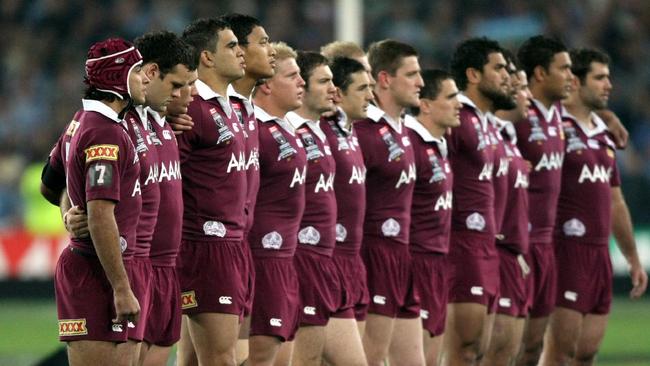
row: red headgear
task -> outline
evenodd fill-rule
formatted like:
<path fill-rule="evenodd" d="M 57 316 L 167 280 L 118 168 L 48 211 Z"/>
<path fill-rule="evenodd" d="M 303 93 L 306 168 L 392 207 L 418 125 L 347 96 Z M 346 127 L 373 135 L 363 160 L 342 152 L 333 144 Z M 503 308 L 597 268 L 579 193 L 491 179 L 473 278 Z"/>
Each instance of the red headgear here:
<path fill-rule="evenodd" d="M 129 84 L 128 81 L 131 70 L 136 66 L 142 63 L 142 57 L 139 51 L 130 43 L 120 38 L 113 38 L 93 44 L 88 52 L 88 58 L 85 64 L 86 74 L 86 83 L 100 91 L 112 93 L 122 99 L 125 95 L 130 96 Z"/>

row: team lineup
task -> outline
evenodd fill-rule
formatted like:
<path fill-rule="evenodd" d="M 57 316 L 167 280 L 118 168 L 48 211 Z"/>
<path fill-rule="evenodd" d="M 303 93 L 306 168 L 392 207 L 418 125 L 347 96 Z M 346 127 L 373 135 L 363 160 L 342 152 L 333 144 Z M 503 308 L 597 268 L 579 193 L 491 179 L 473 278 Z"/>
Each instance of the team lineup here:
<path fill-rule="evenodd" d="M 630 215 L 620 185 L 615 149 L 626 146 L 627 131 L 606 105 L 611 91 L 608 56 L 598 49 L 568 49 L 561 41 L 543 36 L 530 37 L 513 53 L 487 37 L 467 39 L 455 47 L 449 69 L 421 69 L 416 48 L 392 39 L 372 43 L 367 51 L 352 42 L 335 41 L 316 51 L 296 51 L 283 42 L 271 42 L 261 22 L 248 15 L 232 14 L 193 21 L 180 36 L 167 31 L 148 32 L 133 42 L 114 37 L 91 45 L 87 55 L 82 105 L 54 145 L 42 174 L 41 194 L 59 208 L 71 241 L 58 260 L 54 280 L 60 341 L 66 342 L 70 365 L 166 365 L 173 345 L 177 345 L 177 365 L 592 365 L 604 336 L 612 299 L 612 271 L 608 243 L 612 234 L 629 265 L 633 299 L 646 292 L 647 277 L 637 252 Z"/>

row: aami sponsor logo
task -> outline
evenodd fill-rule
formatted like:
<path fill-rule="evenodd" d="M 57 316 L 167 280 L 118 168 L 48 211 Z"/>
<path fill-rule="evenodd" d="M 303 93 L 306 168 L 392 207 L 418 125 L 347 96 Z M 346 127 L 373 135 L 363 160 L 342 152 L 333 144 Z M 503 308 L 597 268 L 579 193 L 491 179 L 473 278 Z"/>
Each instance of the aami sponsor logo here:
<path fill-rule="evenodd" d="M 86 327 L 86 318 L 80 319 L 63 319 L 58 321 L 59 329 L 59 336 L 72 336 L 85 335 L 89 333 Z"/>
<path fill-rule="evenodd" d="M 493 163 L 487 163 L 486 165 L 485 163 L 479 175 L 478 180 L 481 181 L 491 180 L 492 179 L 493 171 L 494 166 Z"/>
<path fill-rule="evenodd" d="M 452 207 L 452 192 L 450 191 L 446 191 L 448 192 L 445 192 L 439 196 L 434 207 L 435 212 L 436 211 L 443 210 L 450 210 Z"/>
<path fill-rule="evenodd" d="M 334 174 L 329 174 L 326 179 L 326 177 L 324 174 L 320 174 L 319 179 L 315 187 L 315 188 L 314 192 L 317 193 L 322 190 L 326 192 L 330 191 L 334 189 Z"/>
<path fill-rule="evenodd" d="M 517 175 L 514 187 L 516 189 L 520 188 L 523 189 L 527 189 L 529 186 L 529 181 L 528 177 L 525 173 L 520 170 L 517 170 Z"/>
<path fill-rule="evenodd" d="M 255 170 L 259 170 L 259 153 L 258 148 L 253 148 L 250 152 L 246 165 L 245 170 L 250 170 L 252 166 Z"/>
<path fill-rule="evenodd" d="M 396 185 L 395 184 L 395 189 L 399 189 L 402 184 L 409 184 L 416 181 L 416 171 L 415 164 L 409 164 L 408 169 L 409 170 L 403 170 L 401 171 L 399 179 Z"/>
<path fill-rule="evenodd" d="M 578 182 L 581 184 L 587 181 L 594 183 L 600 182 L 601 183 L 609 183 L 612 169 L 611 168 L 607 168 L 601 165 L 594 165 L 592 170 L 589 166 L 590 165 L 584 164 L 582 168 L 580 176 Z"/>
<path fill-rule="evenodd" d="M 365 167 L 358 167 L 353 165 L 352 167 L 351 174 L 348 184 L 364 184 L 365 182 L 366 175 L 366 171 Z"/>
<path fill-rule="evenodd" d="M 160 166 L 158 177 L 158 182 L 177 180 L 181 180 L 181 174 L 180 165 L 179 161 L 168 161 L 167 165 L 163 162 Z"/>
<path fill-rule="evenodd" d="M 192 290 L 192 291 L 183 292 L 181 295 L 181 303 L 182 309 L 188 309 L 197 307 L 198 305 L 195 293 L 196 292 Z"/>
<path fill-rule="evenodd" d="M 499 167 L 496 174 L 496 177 L 506 176 L 508 172 L 509 166 L 509 159 L 507 158 L 501 158 L 499 161 Z"/>
<path fill-rule="evenodd" d="M 238 172 L 242 171 L 246 169 L 246 161 L 245 154 L 243 151 L 238 154 L 232 153 L 231 156 L 229 163 L 227 167 L 227 173 L 231 173 L 233 169 Z"/>
<path fill-rule="evenodd" d="M 535 167 L 535 171 L 549 170 L 548 171 L 561 169 L 563 163 L 564 153 L 554 152 L 547 155 L 546 153 L 543 154 L 540 160 Z"/>
<path fill-rule="evenodd" d="M 306 179 L 306 167 L 305 165 L 302 169 L 296 168 L 295 169 L 293 177 L 289 187 L 292 188 L 297 184 L 299 185 L 303 185 L 305 183 Z"/>

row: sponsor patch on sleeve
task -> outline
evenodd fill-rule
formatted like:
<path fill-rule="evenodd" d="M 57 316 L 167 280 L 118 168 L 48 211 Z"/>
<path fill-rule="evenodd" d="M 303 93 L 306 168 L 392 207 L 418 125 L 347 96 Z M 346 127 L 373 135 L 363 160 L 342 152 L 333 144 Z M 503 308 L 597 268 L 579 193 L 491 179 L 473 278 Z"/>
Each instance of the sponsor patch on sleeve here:
<path fill-rule="evenodd" d="M 59 336 L 72 336 L 85 335 L 89 333 L 86 327 L 86 319 L 84 318 L 82 319 L 63 319 L 58 321 L 59 329 Z"/>
<path fill-rule="evenodd" d="M 88 175 L 87 179 L 91 187 L 103 187 L 112 185 L 113 172 L 113 168 L 111 164 L 101 162 L 97 162 L 88 168 Z"/>
<path fill-rule="evenodd" d="M 84 150 L 86 163 L 98 160 L 102 160 L 117 161 L 118 157 L 119 148 L 117 145 L 104 144 L 100 145 L 94 145 Z"/>

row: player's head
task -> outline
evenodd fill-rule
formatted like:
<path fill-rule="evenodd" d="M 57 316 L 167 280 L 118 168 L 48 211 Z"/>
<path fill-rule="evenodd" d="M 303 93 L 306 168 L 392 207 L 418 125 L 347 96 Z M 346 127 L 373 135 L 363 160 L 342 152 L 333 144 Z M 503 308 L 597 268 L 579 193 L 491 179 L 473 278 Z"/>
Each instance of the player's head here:
<path fill-rule="evenodd" d="M 261 80 L 253 91 L 253 95 L 256 101 L 263 101 L 264 104 L 270 104 L 283 113 L 278 117 L 283 117 L 286 112 L 294 110 L 301 107 L 303 102 L 304 88 L 305 83 L 300 74 L 300 69 L 296 63 L 297 53 L 289 46 L 283 42 L 271 43 L 276 55 L 276 67 L 274 75 L 270 78 Z"/>
<path fill-rule="evenodd" d="M 173 98 L 166 108 L 166 114 L 171 115 L 177 115 L 186 114 L 188 110 L 189 104 L 193 101 L 193 97 L 197 94 L 195 83 L 198 78 L 197 70 L 191 71 L 191 78 L 185 86 L 181 88 L 180 92 L 180 96 L 177 98 Z"/>
<path fill-rule="evenodd" d="M 572 71 L 576 78 L 575 83 L 578 95 L 583 103 L 592 110 L 603 109 L 607 107 L 607 104 L 612 87 L 609 69 L 610 57 L 605 53 L 595 49 L 576 49 L 571 51 Z"/>
<path fill-rule="evenodd" d="M 336 102 L 343 110 L 351 121 L 366 118 L 368 105 L 373 98 L 369 75 L 364 66 L 359 62 L 351 58 L 343 57 L 336 57 L 330 62 L 330 66 L 333 76 L 333 82 L 336 87 Z"/>
<path fill-rule="evenodd" d="M 239 44 L 243 51 L 246 64 L 246 74 L 255 79 L 267 78 L 273 76 L 275 64 L 275 54 L 270 42 L 269 37 L 257 18 L 247 15 L 232 13 L 223 16 L 221 19 L 228 23 L 239 42 Z"/>
<path fill-rule="evenodd" d="M 130 99 L 136 104 L 143 104 L 145 101 L 146 87 L 149 81 L 147 77 L 142 72 L 142 56 L 135 46 L 120 38 L 111 38 L 92 45 L 89 49 L 85 66 L 86 75 L 84 81 L 88 87 L 84 98 L 109 101 Z"/>
<path fill-rule="evenodd" d="M 451 74 L 446 71 L 438 69 L 430 69 L 422 71 L 422 77 L 424 81 L 424 86 L 420 93 L 420 106 L 413 109 L 414 115 L 415 113 L 420 121 L 426 120 L 431 122 L 441 128 L 457 127 L 460 123 L 459 115 L 462 106 L 458 98 L 459 91 Z"/>
<path fill-rule="evenodd" d="M 148 33 L 136 39 L 135 44 L 142 54 L 143 60 L 143 71 L 151 81 L 147 89 L 146 104 L 158 112 L 164 112 L 168 104 L 175 98 L 180 98 L 181 88 L 187 85 L 196 74 L 197 62 L 191 47 L 180 39 L 176 34 L 166 31 L 157 31 Z"/>
<path fill-rule="evenodd" d="M 404 108 L 418 106 L 419 102 L 419 92 L 423 84 L 421 76 L 417 50 L 408 44 L 388 39 L 371 44 L 368 51 L 368 59 L 372 70 L 372 74 L 377 83 L 375 90 L 378 96 L 383 94 L 392 99 L 394 103 Z"/>
<path fill-rule="evenodd" d="M 300 69 L 300 74 L 305 83 L 305 89 L 304 106 L 311 111 L 320 114 L 334 110 L 334 101 L 336 90 L 332 80 L 333 76 L 328 64 L 328 60 L 324 56 L 316 52 L 302 51 L 298 53 L 296 61 Z"/>
<path fill-rule="evenodd" d="M 544 98 L 554 101 L 558 101 L 567 97 L 571 87 L 571 83 L 573 76 L 571 72 L 571 59 L 567 49 L 563 43 L 556 39 L 539 35 L 530 38 L 522 44 L 517 53 L 517 57 L 528 77 L 532 88 L 538 89 Z"/>
<path fill-rule="evenodd" d="M 220 78 L 232 81 L 240 78 L 244 75 L 245 63 L 242 51 L 238 44 L 238 40 L 227 23 L 221 20 L 213 18 L 203 18 L 195 21 L 186 27 L 182 37 L 184 41 L 194 47 L 199 56 L 199 73 L 204 72 L 210 72 L 215 74 Z"/>
<path fill-rule="evenodd" d="M 509 75 L 507 69 L 507 63 L 500 46 L 496 41 L 483 37 L 478 38 L 472 38 L 462 42 L 457 47 L 452 57 L 451 66 L 451 72 L 459 88 L 465 91 L 472 89 L 476 89 L 481 95 L 491 101 L 494 106 L 505 102 L 509 97 Z"/>
<path fill-rule="evenodd" d="M 366 54 L 362 48 L 354 42 L 346 41 L 335 41 L 321 47 L 321 53 L 330 60 L 330 62 L 339 57 L 344 57 L 353 59 L 361 63 L 369 74 L 371 89 L 374 89 L 376 82 L 372 75 L 372 71 Z"/>

